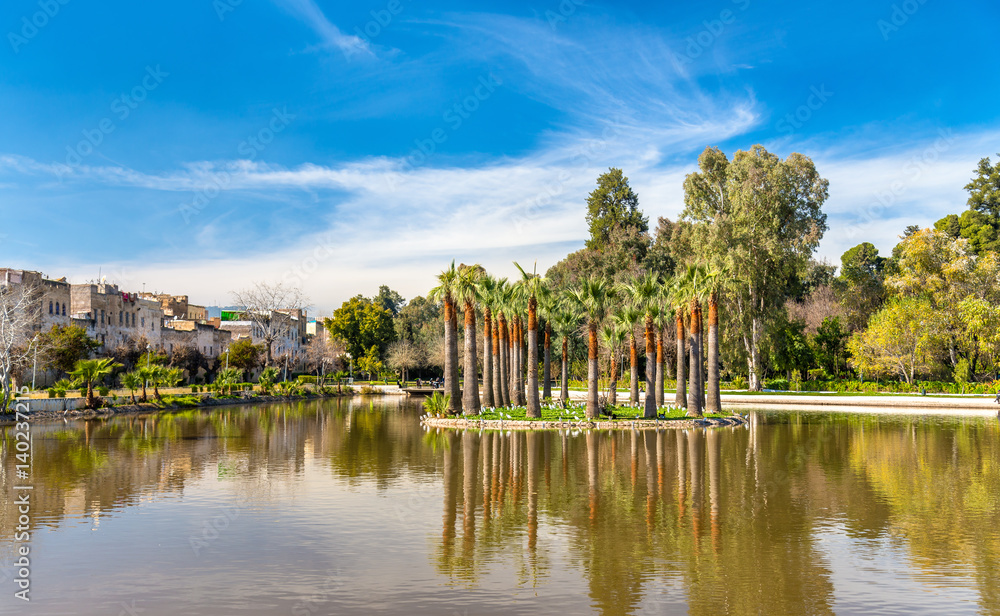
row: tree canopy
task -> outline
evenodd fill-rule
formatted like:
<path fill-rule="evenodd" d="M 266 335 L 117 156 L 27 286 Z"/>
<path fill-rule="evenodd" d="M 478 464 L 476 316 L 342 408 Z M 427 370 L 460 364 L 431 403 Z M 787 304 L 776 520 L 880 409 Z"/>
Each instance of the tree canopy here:
<path fill-rule="evenodd" d="M 611 167 L 608 172 L 598 177 L 596 189 L 590 193 L 587 199 L 587 220 L 589 227 L 590 237 L 585 246 L 593 250 L 603 251 L 610 245 L 613 231 L 617 229 L 632 229 L 640 233 L 648 232 L 648 220 L 639 209 L 638 197 L 629 184 L 621 169 Z"/>
<path fill-rule="evenodd" d="M 373 346 L 376 350 L 376 356 L 381 357 L 390 343 L 396 340 L 396 333 L 391 312 L 371 299 L 358 295 L 344 302 L 341 307 L 335 310 L 332 317 L 326 320 L 324 324 L 331 336 L 344 342 L 350 355 L 357 359 L 370 354 Z"/>

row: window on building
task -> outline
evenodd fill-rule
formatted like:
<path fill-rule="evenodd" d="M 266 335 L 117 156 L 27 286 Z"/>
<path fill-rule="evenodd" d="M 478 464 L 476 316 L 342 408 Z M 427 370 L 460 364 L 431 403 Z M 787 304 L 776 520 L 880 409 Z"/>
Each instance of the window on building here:
<path fill-rule="evenodd" d="M 141 325 L 144 329 L 145 325 L 145 319 L 143 316 L 141 319 Z"/>
<path fill-rule="evenodd" d="M 64 302 L 62 305 L 62 316 L 66 316 L 66 305 Z"/>
<path fill-rule="evenodd" d="M 105 312 L 102 308 L 100 315 L 100 321 L 101 325 L 104 325 L 105 323 Z"/>
<path fill-rule="evenodd" d="M 119 325 L 121 326 L 123 323 L 123 311 L 119 311 Z"/>
<path fill-rule="evenodd" d="M 135 327 L 136 323 L 136 313 L 132 313 L 132 326 Z"/>
<path fill-rule="evenodd" d="M 51 301 L 49 301 L 49 307 L 48 305 L 49 310 L 49 314 L 52 315 L 53 313 L 53 302 Z"/>

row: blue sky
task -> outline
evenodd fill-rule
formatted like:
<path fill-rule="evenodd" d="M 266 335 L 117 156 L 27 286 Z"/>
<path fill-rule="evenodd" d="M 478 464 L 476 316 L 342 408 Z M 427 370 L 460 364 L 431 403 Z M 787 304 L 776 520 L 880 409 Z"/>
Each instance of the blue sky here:
<path fill-rule="evenodd" d="M 964 187 L 979 159 L 1000 152 L 1000 85 L 990 72 L 1000 17 L 996 2 L 876 2 L 800 3 L 745 0 L 693 3 L 508 2 L 477 4 L 391 0 L 345 4 L 312 0 L 208 0 L 161 3 L 8 0 L 0 8 L 0 213 L 0 263 L 81 281 L 103 274 L 127 288 L 186 293 L 202 303 L 228 303 L 230 292 L 259 279 L 286 279 L 302 287 L 323 314 L 356 293 L 372 294 L 385 283 L 409 297 L 424 293 L 451 258 L 512 274 L 511 260 L 537 263 L 542 270 L 584 243 L 584 200 L 598 174 L 611 165 L 625 169 L 649 218 L 677 216 L 682 208 L 681 184 L 703 147 L 716 144 L 729 154 L 760 142 L 783 157 L 795 151 L 811 156 L 830 183 L 829 228 L 819 253 L 835 263 L 848 247 L 869 240 L 887 254 L 906 224 L 926 224 L 965 207 Z"/>

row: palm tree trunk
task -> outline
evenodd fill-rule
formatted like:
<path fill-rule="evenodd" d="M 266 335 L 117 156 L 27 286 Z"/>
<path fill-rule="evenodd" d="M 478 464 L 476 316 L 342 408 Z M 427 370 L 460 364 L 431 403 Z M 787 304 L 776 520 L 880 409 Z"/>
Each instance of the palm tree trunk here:
<path fill-rule="evenodd" d="M 551 325 L 547 321 L 545 326 L 544 335 L 543 379 L 543 391 L 542 395 L 543 399 L 551 399 Z"/>
<path fill-rule="evenodd" d="M 514 316 L 511 320 L 511 328 L 509 342 L 510 349 L 509 356 L 508 383 L 510 405 L 514 406 L 519 404 L 519 398 L 517 394 L 517 376 L 519 361 L 517 357 L 520 347 L 517 341 L 517 323 L 518 317 Z"/>
<path fill-rule="evenodd" d="M 500 378 L 498 384 L 501 394 L 500 401 L 503 407 L 507 407 L 511 406 L 509 394 L 509 348 L 508 341 L 509 337 L 508 326 L 505 316 L 501 312 L 500 321 L 500 367 L 499 365 Z"/>
<path fill-rule="evenodd" d="M 521 406 L 527 406 L 528 402 L 525 392 L 526 386 L 526 375 L 528 354 L 527 349 L 526 337 L 524 327 L 524 321 L 519 321 L 519 335 L 518 340 L 521 346 L 519 350 L 519 358 L 520 364 L 518 373 L 519 381 L 518 388 Z M 534 355 L 537 357 L 537 348 Z M 537 384 L 537 375 L 536 377 L 536 386 Z"/>
<path fill-rule="evenodd" d="M 687 408 L 685 373 L 685 330 L 683 313 L 681 308 L 678 308 L 676 319 L 677 343 L 677 358 L 675 406 L 678 408 Z"/>
<path fill-rule="evenodd" d="M 646 367 L 645 371 L 646 383 L 646 394 L 644 404 L 644 419 L 655 419 L 657 414 L 656 391 L 656 351 L 652 315 L 647 313 L 645 320 L 645 345 Z"/>
<path fill-rule="evenodd" d="M 462 413 L 462 392 L 459 384 L 457 326 L 457 312 L 453 301 L 449 295 L 445 297 L 445 339 L 446 344 L 445 365 L 445 393 L 449 396 L 448 413 Z"/>
<path fill-rule="evenodd" d="M 541 418 L 539 395 L 538 370 L 538 338 L 537 299 L 533 295 L 529 298 L 528 325 L 527 360 L 528 366 L 527 401 L 526 418 Z"/>
<path fill-rule="evenodd" d="M 587 417 L 594 419 L 599 416 L 598 395 L 598 381 L 599 377 L 598 356 L 597 321 L 591 320 L 589 324 L 588 345 L 588 392 L 586 412 Z"/>
<path fill-rule="evenodd" d="M 657 326 L 656 337 L 656 361 L 657 365 L 656 378 L 656 403 L 658 408 L 664 407 L 664 391 L 665 365 L 663 341 L 663 329 Z"/>
<path fill-rule="evenodd" d="M 493 335 L 492 320 L 492 315 L 489 307 L 484 307 L 484 355 L 483 378 L 483 405 L 489 408 L 495 407 L 494 400 L 492 383 L 493 381 L 492 369 L 493 357 L 493 346 L 492 339 Z"/>
<path fill-rule="evenodd" d="M 688 396 L 688 416 L 699 417 L 703 416 L 702 407 L 702 389 L 700 381 L 701 363 L 699 341 L 700 329 L 697 312 L 697 301 L 693 301 L 690 308 L 691 324 L 689 356 L 690 376 L 690 388 Z"/>
<path fill-rule="evenodd" d="M 630 334 L 630 405 L 637 405 L 639 401 L 638 386 L 638 364 L 637 343 L 633 330 Z"/>
<path fill-rule="evenodd" d="M 144 379 L 143 378 L 142 393 L 142 402 L 145 403 L 148 401 L 146 384 L 146 380 Z"/>
<path fill-rule="evenodd" d="M 561 389 L 560 398 L 565 407 L 569 401 L 568 370 L 568 337 L 564 336 L 562 344 L 561 382 Z"/>
<path fill-rule="evenodd" d="M 713 292 L 709 297 L 708 334 L 708 387 L 706 408 L 709 413 L 718 413 L 722 411 L 720 384 L 719 350 L 718 327 L 718 302 L 717 295 Z"/>
<path fill-rule="evenodd" d="M 94 396 L 93 387 L 93 382 L 88 380 L 87 385 L 87 390 L 86 399 L 87 407 L 92 409 L 96 408 L 96 400 Z"/>
<path fill-rule="evenodd" d="M 135 395 L 135 390 L 130 390 L 131 400 L 133 405 L 137 403 Z"/>
<path fill-rule="evenodd" d="M 501 350 L 500 325 L 499 318 L 497 318 L 493 330 L 493 344 L 492 351 L 493 355 L 492 370 L 493 375 L 492 379 L 493 399 L 493 406 L 498 407 L 503 406 L 502 383 L 501 370 L 502 366 L 501 357 L 502 357 Z"/>
<path fill-rule="evenodd" d="M 608 402 L 610 406 L 617 406 L 617 392 L 618 372 L 618 368 L 616 360 L 617 349 L 613 349 L 610 354 L 610 376 Z"/>
<path fill-rule="evenodd" d="M 471 301 L 465 301 L 464 308 L 465 357 L 464 376 L 463 399 L 464 413 L 468 415 L 478 414 L 481 409 L 478 384 L 478 361 L 476 331 L 476 315 L 474 306 Z"/>

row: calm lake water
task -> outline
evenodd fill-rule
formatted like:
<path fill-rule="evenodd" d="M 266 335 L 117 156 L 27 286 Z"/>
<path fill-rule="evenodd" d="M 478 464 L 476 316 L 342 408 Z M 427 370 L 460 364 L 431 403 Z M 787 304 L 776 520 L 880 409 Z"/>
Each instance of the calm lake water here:
<path fill-rule="evenodd" d="M 298 403 L 33 425 L 31 604 L 15 599 L 11 580 L 16 520 L 13 430 L 4 428 L 0 514 L 0 614 L 247 614 L 737 614 L 1000 614 L 1000 427 L 997 420 L 894 417 L 761 411 L 749 427 L 717 430 L 524 434 L 427 432 L 419 425 L 419 406 L 407 401 L 356 401 Z"/>

